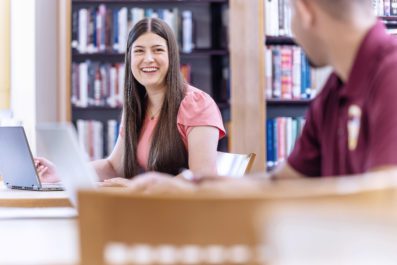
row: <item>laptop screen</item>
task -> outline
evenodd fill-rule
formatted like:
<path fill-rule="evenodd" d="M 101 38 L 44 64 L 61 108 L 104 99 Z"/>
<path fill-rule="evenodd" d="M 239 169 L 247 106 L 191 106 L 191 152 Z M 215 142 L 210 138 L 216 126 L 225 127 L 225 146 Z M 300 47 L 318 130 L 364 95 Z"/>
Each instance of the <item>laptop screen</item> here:
<path fill-rule="evenodd" d="M 0 174 L 3 178 L 5 184 L 10 188 L 33 189 L 39 189 L 41 186 L 34 164 L 31 152 L 23 127 L 0 127 Z"/>

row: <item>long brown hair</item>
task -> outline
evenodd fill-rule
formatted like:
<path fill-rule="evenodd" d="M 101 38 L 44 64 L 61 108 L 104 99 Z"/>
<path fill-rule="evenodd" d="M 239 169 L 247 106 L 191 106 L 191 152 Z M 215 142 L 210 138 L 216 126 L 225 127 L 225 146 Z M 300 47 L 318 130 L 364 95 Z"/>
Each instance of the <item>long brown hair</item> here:
<path fill-rule="evenodd" d="M 186 90 L 186 86 L 183 81 L 180 71 L 180 61 L 177 41 L 171 29 L 164 21 L 154 18 L 145 18 L 137 23 L 129 33 L 125 58 L 124 116 L 125 139 L 124 158 L 124 177 L 131 178 L 138 174 L 140 170 L 137 160 L 137 147 L 145 116 L 147 105 L 147 97 L 145 87 L 138 82 L 133 75 L 131 69 L 131 48 L 133 43 L 142 35 L 148 32 L 156 34 L 165 39 L 168 47 L 169 67 L 166 76 L 166 89 L 162 106 L 158 122 L 152 136 L 152 141 L 149 153 L 148 164 L 148 169 L 174 175 L 178 174 L 180 168 L 188 168 L 188 161 L 187 152 L 177 128 L 177 116 L 180 105 L 184 97 Z"/>

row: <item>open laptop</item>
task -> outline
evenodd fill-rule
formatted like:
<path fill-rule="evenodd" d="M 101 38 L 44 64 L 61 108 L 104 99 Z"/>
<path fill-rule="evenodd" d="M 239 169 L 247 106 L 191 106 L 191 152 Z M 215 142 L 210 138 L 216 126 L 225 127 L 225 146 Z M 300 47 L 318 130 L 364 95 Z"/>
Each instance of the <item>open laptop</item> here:
<path fill-rule="evenodd" d="M 59 190 L 63 190 L 62 184 L 56 183 L 42 183 L 38 176 L 32 155 L 26 136 L 23 126 L 18 126 L 16 127 L 0 127 L 0 174 L 3 178 L 4 183 L 8 188 L 15 189 L 42 191 Z"/>
<path fill-rule="evenodd" d="M 80 189 L 93 188 L 97 187 L 97 183 L 99 179 L 93 167 L 88 162 L 82 148 L 78 142 L 77 134 L 73 126 L 69 123 L 50 123 L 46 124 L 41 124 L 36 127 L 38 149 L 41 150 L 41 155 L 52 161 L 56 165 L 57 173 L 61 179 L 63 185 L 73 205 L 77 206 L 77 191 Z"/>

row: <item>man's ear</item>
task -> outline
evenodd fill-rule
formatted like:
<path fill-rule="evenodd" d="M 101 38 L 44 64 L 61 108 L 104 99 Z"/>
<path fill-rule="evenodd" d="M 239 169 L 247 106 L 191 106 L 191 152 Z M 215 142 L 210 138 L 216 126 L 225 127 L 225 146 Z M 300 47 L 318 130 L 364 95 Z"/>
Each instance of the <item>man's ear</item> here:
<path fill-rule="evenodd" d="M 300 20 L 301 25 L 305 28 L 311 28 L 315 20 L 315 14 L 313 5 L 311 0 L 295 0 L 295 9 Z"/>

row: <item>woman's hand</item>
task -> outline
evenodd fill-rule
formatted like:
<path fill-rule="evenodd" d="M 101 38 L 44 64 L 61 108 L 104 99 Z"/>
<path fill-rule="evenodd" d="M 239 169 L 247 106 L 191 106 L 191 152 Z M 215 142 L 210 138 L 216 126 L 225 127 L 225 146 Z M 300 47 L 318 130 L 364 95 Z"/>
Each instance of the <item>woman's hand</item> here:
<path fill-rule="evenodd" d="M 137 176 L 128 183 L 128 190 L 134 193 L 141 194 L 192 194 L 195 192 L 196 188 L 195 184 L 180 178 L 176 178 L 170 175 L 156 172 L 149 172 Z"/>
<path fill-rule="evenodd" d="M 35 157 L 34 160 L 35 166 L 39 177 L 42 182 L 47 183 L 53 183 L 60 182 L 60 179 L 56 171 L 56 166 L 50 161 L 42 157 Z"/>
<path fill-rule="evenodd" d="M 99 186 L 102 187 L 127 187 L 131 181 L 131 180 L 123 178 L 117 177 L 118 178 L 114 178 L 106 179 L 102 182 L 99 183 Z"/>

